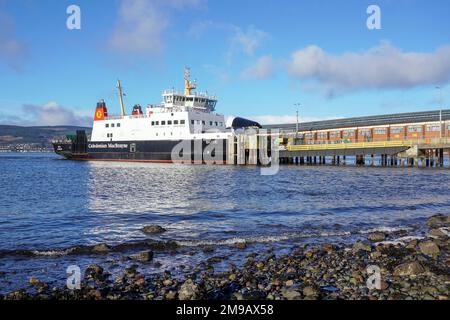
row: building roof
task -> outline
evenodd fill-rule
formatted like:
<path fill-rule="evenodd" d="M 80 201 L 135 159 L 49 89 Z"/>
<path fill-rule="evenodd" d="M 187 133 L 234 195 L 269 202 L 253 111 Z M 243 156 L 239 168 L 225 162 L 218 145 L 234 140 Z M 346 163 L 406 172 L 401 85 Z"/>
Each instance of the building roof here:
<path fill-rule="evenodd" d="M 355 127 L 376 126 L 402 124 L 408 123 L 429 122 L 440 121 L 440 110 L 435 111 L 414 112 L 384 115 L 370 116 L 339 119 L 299 123 L 299 131 L 307 131 Z M 263 125 L 263 128 L 268 129 L 280 129 L 286 131 L 295 131 L 296 127 L 296 123 L 288 123 L 286 124 Z M 450 109 L 442 110 L 442 121 L 450 120 Z"/>

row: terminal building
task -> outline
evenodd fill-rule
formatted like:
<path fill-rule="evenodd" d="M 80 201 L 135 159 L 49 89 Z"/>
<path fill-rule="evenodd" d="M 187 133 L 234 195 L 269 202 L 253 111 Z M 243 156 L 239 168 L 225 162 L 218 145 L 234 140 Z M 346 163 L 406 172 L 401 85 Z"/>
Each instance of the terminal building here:
<path fill-rule="evenodd" d="M 266 129 L 280 129 L 282 133 L 290 136 L 295 135 L 297 139 L 296 144 L 329 144 L 351 142 L 369 142 L 403 140 L 422 140 L 426 141 L 434 139 L 450 137 L 450 109 L 444 110 L 405 113 L 385 115 L 358 117 L 332 120 L 298 123 L 269 125 L 263 126 Z M 298 133 L 295 132 L 298 125 Z"/>

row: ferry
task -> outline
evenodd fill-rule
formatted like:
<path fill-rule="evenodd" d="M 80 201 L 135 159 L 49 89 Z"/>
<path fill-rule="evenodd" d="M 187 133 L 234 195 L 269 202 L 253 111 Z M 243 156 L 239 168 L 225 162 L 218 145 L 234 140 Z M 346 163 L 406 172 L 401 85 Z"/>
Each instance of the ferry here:
<path fill-rule="evenodd" d="M 98 102 L 95 110 L 92 131 L 89 137 L 84 130 L 77 131 L 75 135 L 51 142 L 55 152 L 67 159 L 76 160 L 145 162 L 160 162 L 203 163 L 226 164 L 227 144 L 228 139 L 236 131 L 251 127 L 261 128 L 257 122 L 237 117 L 229 117 L 226 122 L 224 115 L 217 113 L 216 108 L 218 100 L 216 96 L 196 92 L 197 83 L 190 80 L 190 69 L 186 68 L 184 74 L 184 92 L 178 92 L 174 90 L 165 90 L 162 94 L 163 100 L 161 104 L 155 105 L 149 104 L 144 109 L 139 105 L 134 105 L 130 115 L 125 113 L 122 88 L 119 80 L 117 85 L 121 112 L 120 115 L 110 115 L 104 99 Z"/>

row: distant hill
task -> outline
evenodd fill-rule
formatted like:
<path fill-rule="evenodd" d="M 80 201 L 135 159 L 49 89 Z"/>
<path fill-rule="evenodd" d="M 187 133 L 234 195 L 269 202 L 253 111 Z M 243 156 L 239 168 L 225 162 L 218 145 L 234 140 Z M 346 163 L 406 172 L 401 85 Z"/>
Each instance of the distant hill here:
<path fill-rule="evenodd" d="M 93 129 L 88 127 L 68 126 L 34 126 L 28 127 L 8 125 L 0 125 L 0 145 L 25 144 L 39 144 L 43 146 L 48 146 L 53 139 L 64 137 L 71 134 L 75 134 L 77 130 L 84 130 L 89 134 Z"/>

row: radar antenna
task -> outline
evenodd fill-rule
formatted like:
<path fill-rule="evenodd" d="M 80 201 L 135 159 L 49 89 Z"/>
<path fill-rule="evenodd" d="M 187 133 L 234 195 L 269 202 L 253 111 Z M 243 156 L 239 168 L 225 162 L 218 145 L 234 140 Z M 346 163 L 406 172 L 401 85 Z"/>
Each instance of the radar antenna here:
<path fill-rule="evenodd" d="M 186 67 L 184 71 L 184 76 L 185 88 L 184 92 L 185 96 L 187 96 L 191 95 L 192 91 L 196 89 L 196 83 L 190 81 L 190 68 Z"/>

